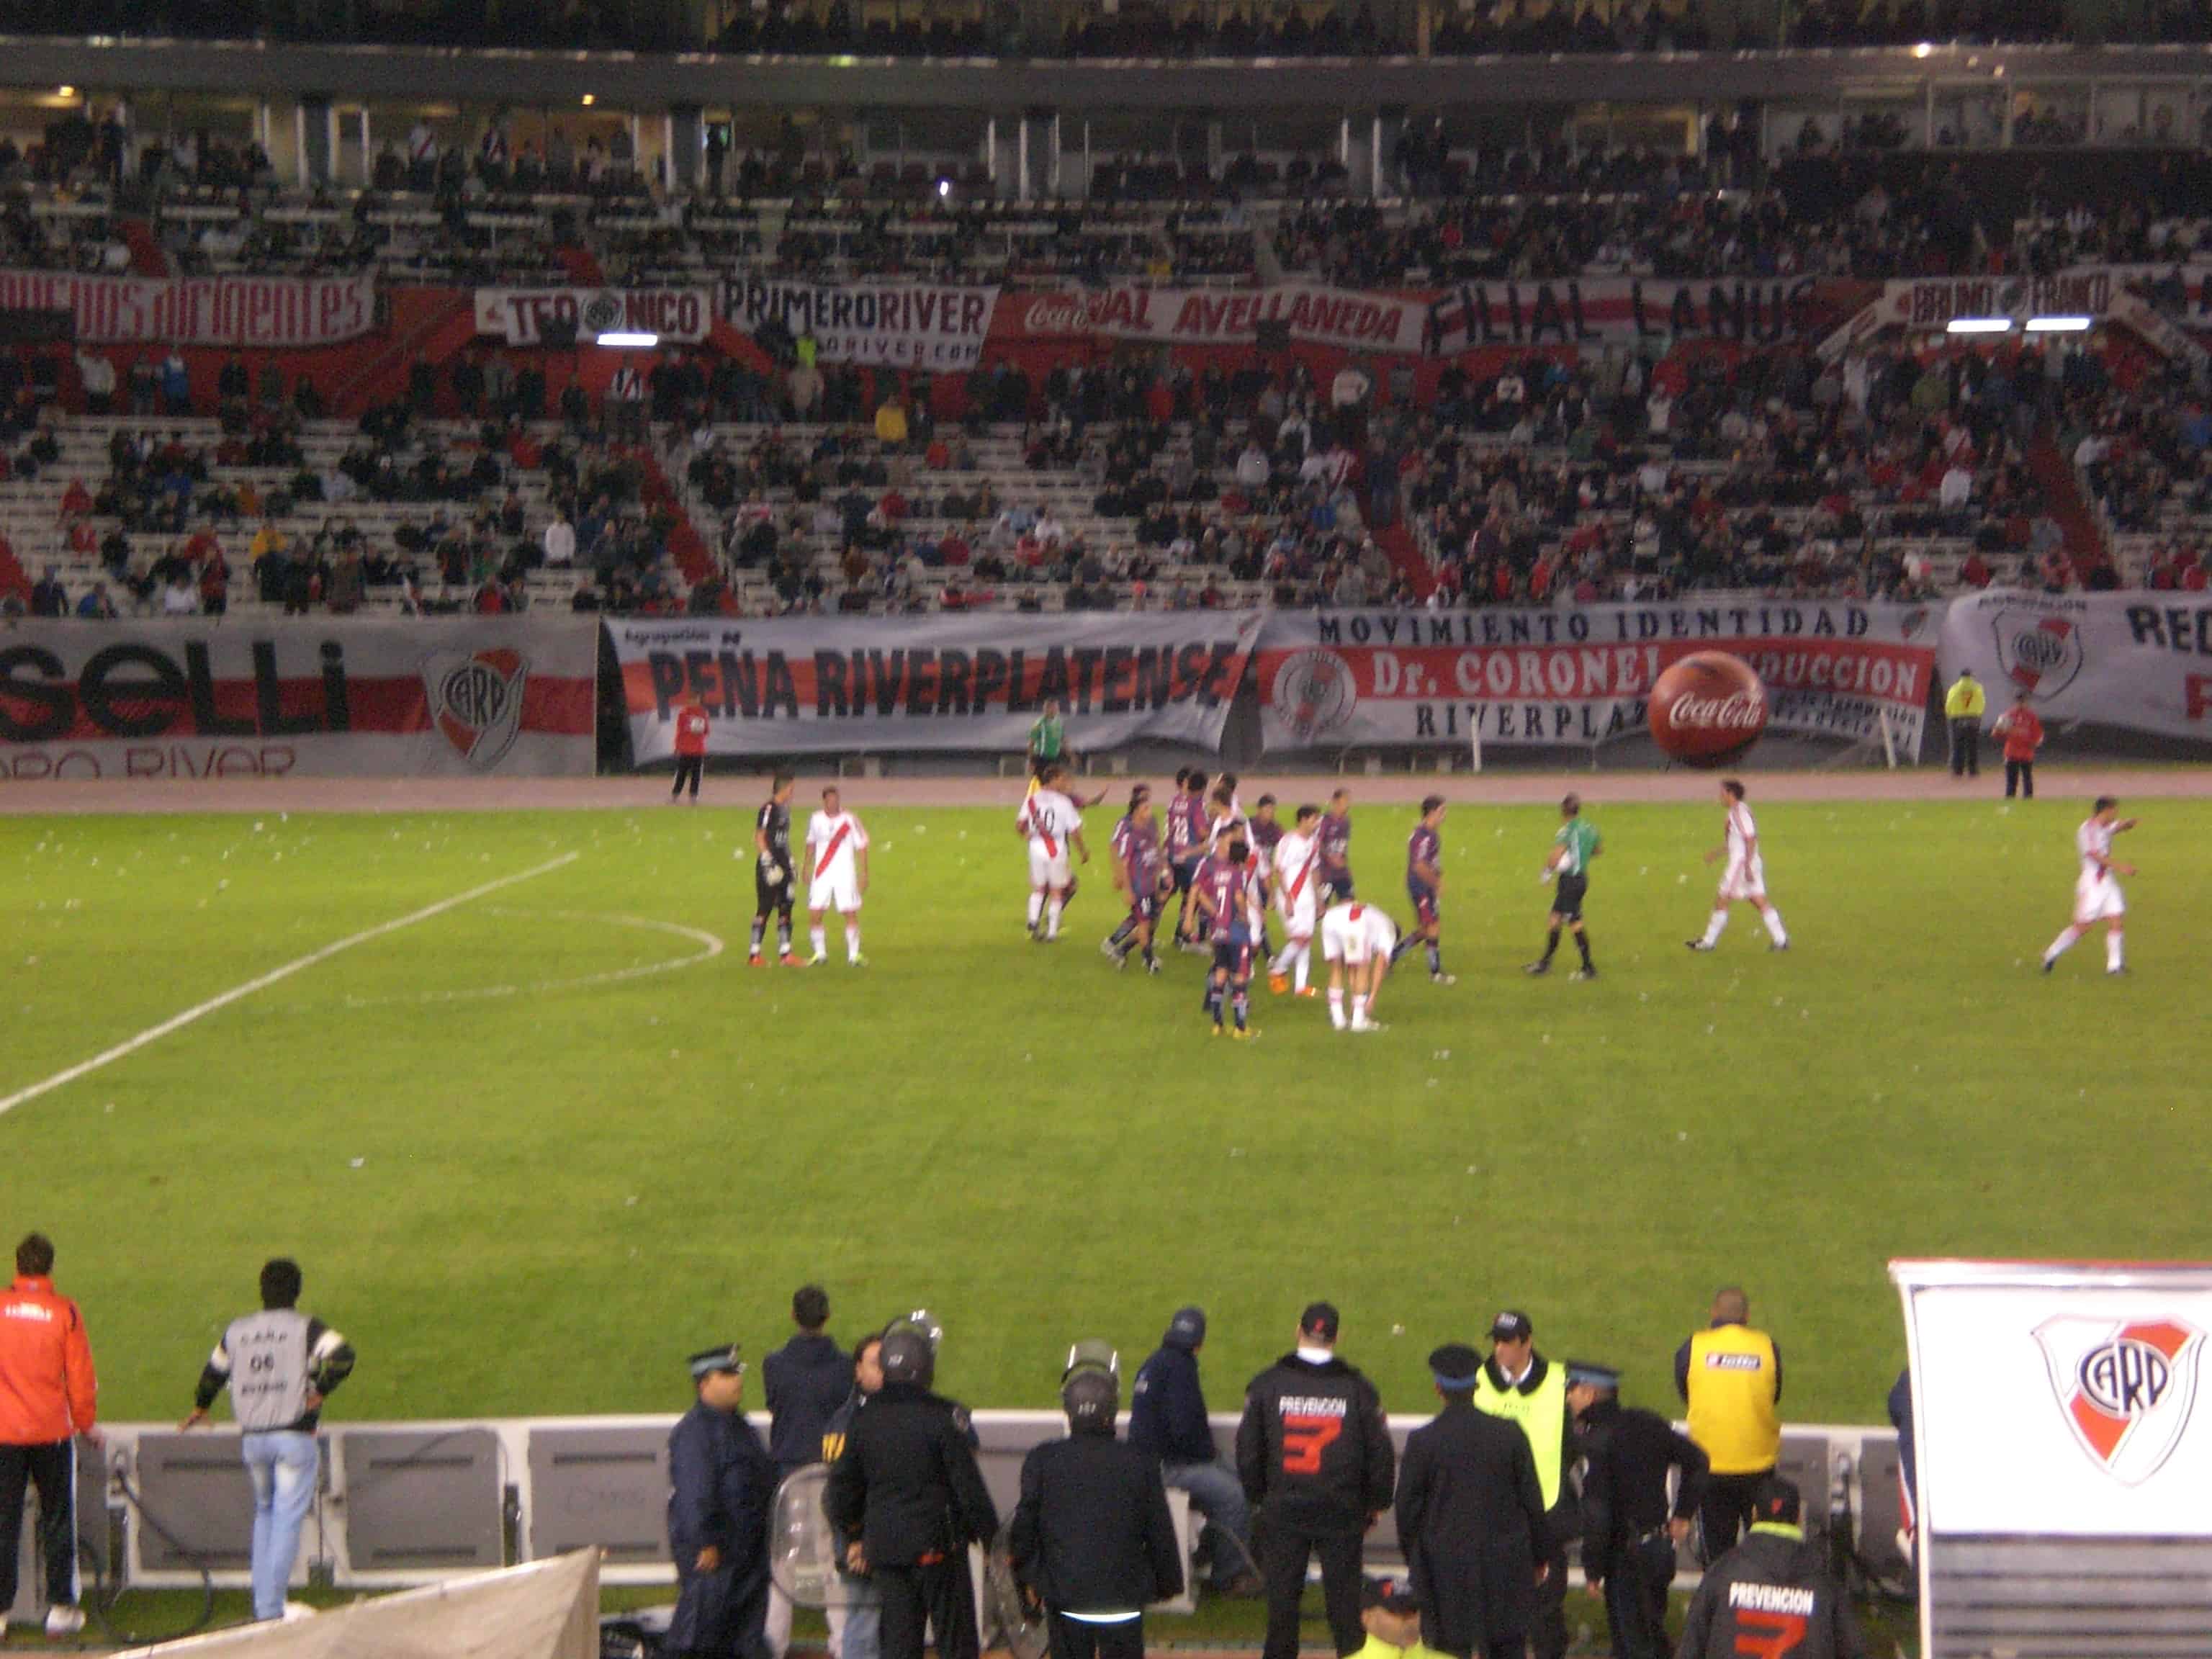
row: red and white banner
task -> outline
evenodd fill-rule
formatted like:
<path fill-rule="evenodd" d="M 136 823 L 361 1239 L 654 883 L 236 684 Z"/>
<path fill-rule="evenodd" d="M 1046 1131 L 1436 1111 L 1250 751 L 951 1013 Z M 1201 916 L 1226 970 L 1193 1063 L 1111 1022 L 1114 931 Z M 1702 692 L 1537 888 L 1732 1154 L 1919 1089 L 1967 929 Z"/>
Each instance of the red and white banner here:
<path fill-rule="evenodd" d="M 1879 737 L 1883 715 L 1900 752 L 1917 757 L 1941 613 L 1923 606 L 1731 599 L 1728 603 L 1597 605 L 1569 610 L 1271 612 L 1256 653 L 1264 750 L 1271 752 L 1371 746 L 1459 748 L 1478 734 L 1485 744 L 1589 746 L 1646 732 L 1649 689 L 1671 662 L 1700 649 L 1722 648 L 1741 657 L 1759 673 L 1767 690 L 1771 729 L 1861 741 Z"/>
<path fill-rule="evenodd" d="M 1810 277 L 1755 280 L 1735 277 L 1676 280 L 1644 277 L 1595 277 L 1553 281 L 1478 283 L 1461 285 L 1438 295 L 1427 309 L 1428 349 L 1444 356 L 1486 346 L 1540 346 L 1593 341 L 1705 339 L 1756 346 L 1818 331 L 1834 307 L 1834 285 Z"/>
<path fill-rule="evenodd" d="M 945 614 L 887 619 L 813 617 L 750 621 L 609 621 L 607 627 L 623 683 L 635 762 L 642 766 L 673 754 L 674 710 L 684 697 L 696 697 L 710 718 L 709 753 L 728 755 L 916 750 L 1020 751 L 1046 701 L 1058 702 L 1073 749 L 1101 750 L 1145 738 L 1215 747 L 1261 626 L 1261 612 L 1193 611 L 1142 614 Z"/>
<path fill-rule="evenodd" d="M 0 777 L 10 781 L 337 775 L 587 775 L 594 769 L 597 621 L 564 615 L 538 617 L 305 620 L 32 621 L 0 637 Z"/>
<path fill-rule="evenodd" d="M 1253 344 L 1263 323 L 1282 323 L 1294 342 L 1380 352 L 1416 353 L 1423 349 L 1426 298 L 1383 293 L 1361 293 L 1297 283 L 1253 289 L 1180 289 L 1122 284 L 1097 289 L 1008 295 L 1000 307 L 1000 337 L 1011 341 L 1097 337 L 1188 346 Z"/>
<path fill-rule="evenodd" d="M 1942 636 L 1942 672 L 1948 679 L 1966 668 L 1988 686 L 1991 721 L 2024 690 L 2044 720 L 2086 722 L 2212 742 L 2212 600 L 2202 594 L 2148 592 L 2058 594 L 1994 589 L 1958 598 L 1950 603 Z"/>
<path fill-rule="evenodd" d="M 823 286 L 757 279 L 728 281 L 722 289 L 722 315 L 749 335 L 770 324 L 780 324 L 793 336 L 811 335 L 820 361 L 963 372 L 975 368 L 992 328 L 1000 292 L 995 286 L 963 287 L 896 282 Z"/>
<path fill-rule="evenodd" d="M 479 288 L 473 292 L 477 333 L 501 337 L 512 345 L 528 346 L 542 343 L 547 324 L 574 327 L 574 343 L 589 345 L 596 335 L 615 332 L 650 334 L 669 342 L 696 344 L 708 338 L 713 325 L 714 291 L 706 288 L 631 289 L 567 288 Z"/>
<path fill-rule="evenodd" d="M 0 270 L 0 312 L 59 311 L 73 314 L 76 341 L 90 344 L 173 343 L 181 345 L 277 349 L 309 348 L 343 343 L 369 332 L 376 325 L 374 283 L 369 276 L 312 278 L 234 276 L 165 279 Z"/>

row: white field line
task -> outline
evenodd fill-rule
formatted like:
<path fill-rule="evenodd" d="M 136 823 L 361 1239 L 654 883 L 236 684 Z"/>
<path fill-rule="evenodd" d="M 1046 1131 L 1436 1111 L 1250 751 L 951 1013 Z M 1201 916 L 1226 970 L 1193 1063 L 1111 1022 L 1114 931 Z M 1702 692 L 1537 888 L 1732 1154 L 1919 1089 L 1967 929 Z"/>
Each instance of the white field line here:
<path fill-rule="evenodd" d="M 334 941 L 313 951 L 185 1010 L 69 1068 L 0 1098 L 0 1115 L 128 1056 L 194 1022 L 353 948 L 433 918 L 500 890 L 564 867 L 580 856 L 572 851 L 541 865 L 487 883 Z"/>
<path fill-rule="evenodd" d="M 568 911 L 534 912 L 490 907 L 483 915 L 527 918 L 540 916 L 570 922 L 596 922 L 615 927 L 659 932 L 694 942 L 702 947 L 692 954 L 572 977 L 368 998 L 348 995 L 343 1005 L 350 1010 L 398 1005 L 428 1005 L 507 998 L 623 983 L 676 971 L 713 959 L 724 953 L 727 946 L 722 938 L 705 930 L 651 918 Z"/>

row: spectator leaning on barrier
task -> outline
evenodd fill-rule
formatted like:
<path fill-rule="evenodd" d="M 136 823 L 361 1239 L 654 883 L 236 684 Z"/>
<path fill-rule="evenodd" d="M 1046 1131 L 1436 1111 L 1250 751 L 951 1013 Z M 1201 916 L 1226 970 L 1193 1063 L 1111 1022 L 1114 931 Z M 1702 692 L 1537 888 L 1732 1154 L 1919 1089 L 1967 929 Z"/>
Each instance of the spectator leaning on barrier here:
<path fill-rule="evenodd" d="M 1690 1437 L 1707 1454 L 1711 1471 L 1699 1512 L 1702 1559 L 1710 1564 L 1733 1544 L 1750 1516 L 1751 1500 L 1779 1458 L 1781 1428 L 1778 1408 L 1783 1380 L 1778 1347 L 1770 1334 L 1749 1327 L 1747 1296 L 1733 1285 L 1716 1292 L 1708 1328 L 1684 1341 L 1674 1358 L 1675 1383 L 1686 1405 Z"/>
<path fill-rule="evenodd" d="M 96 1445 L 97 1382 L 84 1322 L 75 1303 L 54 1291 L 54 1249 L 49 1239 L 34 1231 L 15 1248 L 15 1278 L 0 1303 L 0 1638 L 16 1595 L 21 1536 L 27 1492 L 35 1485 L 40 1506 L 40 1548 L 45 1564 L 49 1610 L 44 1625 L 48 1636 L 67 1636 L 83 1629 L 76 1562 L 75 1437 L 82 1435 Z"/>
<path fill-rule="evenodd" d="M 808 1285 L 793 1293 L 791 1312 L 798 1332 L 781 1348 L 766 1355 L 763 1362 L 765 1401 L 770 1418 L 769 1449 L 780 1480 L 800 1468 L 823 1461 L 822 1443 L 829 1424 L 853 1391 L 851 1359 L 824 1330 L 830 1314 L 829 1297 L 819 1285 Z M 770 1650 L 780 1656 L 789 1646 L 792 1603 L 771 1586 L 767 1629 Z"/>
<path fill-rule="evenodd" d="M 316 1433 L 321 1406 L 353 1370 L 356 1355 L 343 1336 L 319 1320 L 296 1310 L 304 1280 L 297 1263 L 279 1257 L 265 1263 L 260 1273 L 261 1310 L 231 1322 L 203 1370 L 196 1389 L 194 1408 L 179 1426 L 187 1431 L 206 1421 L 216 1396 L 228 1386 L 234 1418 L 241 1432 L 240 1455 L 251 1478 L 256 1502 L 251 1560 L 254 1615 L 258 1620 L 275 1620 L 299 1611 L 285 1599 L 304 1520 L 313 1499 L 319 1468 Z"/>
<path fill-rule="evenodd" d="M 1188 1305 L 1175 1313 L 1158 1349 L 1138 1370 L 1132 1390 L 1128 1431 L 1129 1443 L 1159 1461 L 1164 1485 L 1185 1491 L 1207 1524 L 1200 1550 L 1210 1556 L 1212 1588 L 1217 1594 L 1249 1595 L 1261 1588 L 1250 1549 L 1249 1509 L 1236 1473 L 1221 1461 L 1213 1439 L 1200 1373 L 1199 1356 L 1206 1339 L 1206 1322 L 1203 1309 Z"/>

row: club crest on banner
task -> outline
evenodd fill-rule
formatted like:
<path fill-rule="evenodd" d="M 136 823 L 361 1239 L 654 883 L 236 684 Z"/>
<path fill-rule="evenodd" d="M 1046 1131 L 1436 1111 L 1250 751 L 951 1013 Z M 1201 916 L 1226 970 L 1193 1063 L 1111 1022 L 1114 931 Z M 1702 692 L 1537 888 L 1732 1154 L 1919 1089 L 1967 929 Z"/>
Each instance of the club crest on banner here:
<path fill-rule="evenodd" d="M 2075 620 L 2024 610 L 2006 610 L 1998 611 L 1993 623 L 1997 658 L 2002 672 L 2018 687 L 2041 702 L 2055 697 L 2073 682 L 2083 666 L 2082 630 Z"/>
<path fill-rule="evenodd" d="M 1327 649 L 1309 649 L 1293 653 L 1279 667 L 1269 692 L 1271 705 L 1298 744 L 1309 743 L 1348 723 L 1357 705 L 1358 696 L 1351 667 L 1339 653 Z"/>
<path fill-rule="evenodd" d="M 2171 1318 L 2124 1322 L 2063 1316 L 2049 1319 L 2034 1329 L 2057 1406 L 2077 1443 L 2097 1466 L 2126 1486 L 2138 1486 L 2157 1473 L 2177 1447 L 2192 1417 L 2203 1332 Z"/>
<path fill-rule="evenodd" d="M 499 765 L 520 732 L 529 660 L 513 649 L 491 649 L 463 657 L 435 656 L 424 663 L 423 678 L 434 725 L 473 770 L 488 771 Z"/>

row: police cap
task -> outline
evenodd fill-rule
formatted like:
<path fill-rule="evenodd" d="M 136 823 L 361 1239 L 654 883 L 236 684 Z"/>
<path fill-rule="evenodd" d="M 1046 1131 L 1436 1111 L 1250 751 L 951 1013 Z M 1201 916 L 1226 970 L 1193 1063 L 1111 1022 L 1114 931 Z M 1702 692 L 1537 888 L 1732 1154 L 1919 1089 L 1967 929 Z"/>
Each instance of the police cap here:
<path fill-rule="evenodd" d="M 1595 1362 L 1571 1359 L 1566 1362 L 1566 1375 L 1569 1387 L 1587 1386 L 1607 1392 L 1618 1392 L 1622 1373 L 1616 1368 Z"/>
<path fill-rule="evenodd" d="M 694 1379 L 701 1379 L 717 1372 L 732 1372 L 742 1375 L 745 1369 L 738 1343 L 728 1343 L 694 1353 L 687 1359 L 690 1371 Z"/>
<path fill-rule="evenodd" d="M 1482 1366 L 1481 1358 L 1472 1346 L 1461 1343 L 1449 1343 L 1436 1348 L 1428 1357 L 1427 1363 L 1436 1385 L 1440 1389 L 1454 1391 L 1474 1389 Z"/>

